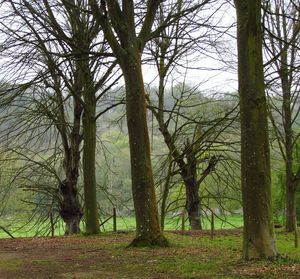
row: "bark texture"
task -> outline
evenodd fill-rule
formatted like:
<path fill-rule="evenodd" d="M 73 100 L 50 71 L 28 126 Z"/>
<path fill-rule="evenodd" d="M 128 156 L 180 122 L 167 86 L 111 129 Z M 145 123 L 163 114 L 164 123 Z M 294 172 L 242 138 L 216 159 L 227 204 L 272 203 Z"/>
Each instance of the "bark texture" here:
<path fill-rule="evenodd" d="M 166 246 L 167 242 L 162 234 L 159 221 L 150 155 L 150 145 L 147 125 L 146 112 L 146 102 L 143 77 L 141 63 L 141 56 L 146 42 L 150 34 L 156 11 L 160 1 L 154 0 L 147 1 L 147 10 L 138 35 L 136 30 L 134 1 L 123 0 L 121 5 L 119 1 L 101 1 L 100 7 L 96 0 L 89 1 L 93 12 L 103 30 L 105 36 L 113 51 L 122 70 L 124 76 L 126 89 L 126 108 L 130 150 L 131 164 L 132 189 L 136 220 L 136 236 L 131 245 L 134 246 L 148 246 L 155 245 Z"/>
<path fill-rule="evenodd" d="M 63 199 L 61 205 L 60 214 L 65 223 L 66 227 L 65 232 L 66 235 L 76 234 L 80 233 L 80 222 L 83 215 L 80 202 L 79 201 L 77 184 L 79 175 L 80 151 L 80 146 L 82 139 L 80 133 L 80 127 L 82 111 L 83 109 L 80 103 L 74 100 L 73 121 L 72 132 L 68 135 L 69 141 L 67 139 L 67 133 L 62 133 L 65 131 L 65 127 L 62 127 L 61 136 L 63 140 L 64 152 L 64 159 L 63 166 L 65 173 L 66 178 L 60 185 L 60 191 L 62 195 Z"/>
<path fill-rule="evenodd" d="M 287 50 L 282 50 L 281 57 L 281 65 L 279 73 L 280 77 L 283 96 L 283 112 L 284 136 L 285 158 L 285 164 L 286 204 L 286 231 L 291 232 L 296 229 L 296 194 L 297 186 L 299 182 L 299 178 L 294 174 L 293 169 L 294 160 L 293 155 L 294 144 L 293 143 L 294 139 L 293 135 L 292 112 L 292 107 L 291 84 L 290 71 L 288 67 L 288 59 Z"/>
<path fill-rule="evenodd" d="M 150 145 L 146 117 L 146 107 L 143 77 L 141 67 L 141 62 L 139 53 L 136 49 L 135 55 L 127 56 L 122 64 L 126 87 L 126 107 L 130 149 L 131 161 L 132 190 L 135 210 L 137 229 L 137 238 L 133 241 L 132 245 L 136 246 L 152 244 L 162 244 L 164 243 L 159 222 L 157 205 L 150 156 Z"/>
<path fill-rule="evenodd" d="M 98 210 L 97 206 L 96 183 L 95 161 L 96 141 L 96 119 L 95 110 L 96 104 L 95 95 L 86 93 L 85 100 L 86 108 L 84 112 L 83 121 L 83 138 L 84 142 L 83 147 L 83 170 L 84 190 L 85 210 L 86 232 L 88 234 L 96 234 L 100 232 Z"/>
<path fill-rule="evenodd" d="M 89 14 L 83 12 L 87 7 L 85 2 L 79 2 L 80 3 L 76 4 L 68 3 L 68 10 L 70 15 L 73 32 L 74 45 L 73 49 L 76 68 L 78 69 L 77 75 L 75 78 L 81 86 L 79 92 L 74 92 L 75 96 L 82 95 L 84 111 L 82 119 L 83 137 L 83 146 L 82 163 L 83 173 L 84 195 L 84 213 L 86 225 L 86 234 L 96 234 L 100 232 L 98 207 L 97 202 L 96 179 L 96 172 L 95 168 L 96 164 L 96 105 L 97 101 L 96 97 L 97 87 L 96 83 L 94 79 L 96 74 L 92 68 L 94 62 L 89 53 L 92 47 L 94 40 L 99 32 L 99 28 L 95 27 L 95 23 Z M 105 83 L 105 78 L 101 78 Z"/>
<path fill-rule="evenodd" d="M 273 258 L 278 255 L 275 243 L 275 239 L 273 229 L 271 195 L 270 161 L 268 133 L 267 108 L 264 84 L 262 52 L 261 9 L 261 0 L 235 0 L 235 4 L 237 13 L 238 59 L 239 93 L 240 98 L 242 155 L 241 159 L 242 167 L 242 188 L 244 219 L 244 229 L 243 252 L 245 260 L 267 258 Z"/>

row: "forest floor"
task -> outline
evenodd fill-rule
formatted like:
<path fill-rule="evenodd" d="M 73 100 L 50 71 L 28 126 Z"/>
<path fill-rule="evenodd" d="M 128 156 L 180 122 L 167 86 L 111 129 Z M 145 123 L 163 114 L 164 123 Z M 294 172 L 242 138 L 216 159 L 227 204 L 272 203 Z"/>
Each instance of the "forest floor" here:
<path fill-rule="evenodd" d="M 28 278 L 32 279 L 47 278 L 68 278 L 72 279 L 91 278 L 103 278 L 107 279 L 122 278 L 162 279 L 177 278 L 274 278 L 282 279 L 289 278 L 300 278 L 300 249 L 293 248 L 293 236 L 282 232 L 277 234 L 277 244 L 282 256 L 278 261 L 254 261 L 246 262 L 241 259 L 242 236 L 240 230 L 221 230 L 216 232 L 212 240 L 209 232 L 167 232 L 166 235 L 171 245 L 167 248 L 126 248 L 135 234 L 131 233 L 122 233 L 108 234 L 104 233 L 98 236 L 83 236 L 69 237 L 0 239 L 0 279 L 17 279 Z"/>

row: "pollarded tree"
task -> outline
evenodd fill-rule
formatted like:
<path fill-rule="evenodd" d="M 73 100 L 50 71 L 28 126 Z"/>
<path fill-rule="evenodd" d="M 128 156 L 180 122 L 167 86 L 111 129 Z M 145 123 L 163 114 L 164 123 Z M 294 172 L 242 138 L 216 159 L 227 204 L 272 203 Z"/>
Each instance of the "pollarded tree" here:
<path fill-rule="evenodd" d="M 6 42 L 6 49 L 13 51 L 16 43 L 24 47 L 16 50 L 16 54 L 10 58 L 16 63 L 24 60 L 22 72 L 29 72 L 33 77 L 23 79 L 30 85 L 44 85 L 45 90 L 53 91 L 56 98 L 47 100 L 56 110 L 50 112 L 46 110 L 52 106 L 45 106 L 45 116 L 50 116 L 61 135 L 61 140 L 64 152 L 64 168 L 66 175 L 66 180 L 61 183 L 60 189 L 65 201 L 62 212 L 63 219 L 70 219 L 71 207 L 76 199 L 74 199 L 78 194 L 77 185 L 80 156 L 80 146 L 83 139 L 84 144 L 83 153 L 83 164 L 86 228 L 89 234 L 99 232 L 98 212 L 96 198 L 95 150 L 96 146 L 96 103 L 103 95 L 105 91 L 105 84 L 114 68 L 115 63 L 111 65 L 108 60 L 104 67 L 101 61 L 102 57 L 99 48 L 106 53 L 103 38 L 99 37 L 100 28 L 88 11 L 89 7 L 85 1 L 48 1 L 36 1 L 22 1 L 18 3 L 11 1 L 4 1 L 3 7 L 12 9 L 11 17 L 17 19 L 18 24 L 23 24 L 23 28 L 14 29 L 4 24 L 5 32 L 12 34 Z M 74 107 L 72 120 L 66 120 L 64 104 L 65 99 L 72 98 Z M 97 56 L 92 55 L 95 47 L 98 51 Z M 29 70 L 27 62 L 33 65 Z M 80 218 L 76 218 L 78 227 Z M 100 88 L 104 90 L 100 93 L 98 92 Z M 57 99 L 59 104 L 53 104 Z M 12 74 L 12 79 L 16 78 Z"/>
<path fill-rule="evenodd" d="M 173 82 L 173 72 L 182 70 L 188 73 L 189 67 L 185 60 L 195 60 L 199 57 L 205 57 L 204 50 L 208 51 L 210 56 L 217 46 L 220 34 L 223 30 L 213 25 L 213 15 L 222 7 L 222 0 L 219 6 L 204 2 L 186 17 L 179 18 L 168 26 L 161 32 L 160 36 L 149 42 L 147 49 L 150 55 L 149 59 L 155 66 L 158 78 L 158 88 L 154 97 L 149 94 L 148 105 L 156 120 L 161 134 L 178 169 L 185 186 L 186 202 L 186 208 L 191 230 L 201 229 L 201 198 L 199 190 L 208 175 L 213 172 L 218 161 L 214 147 L 218 137 L 230 125 L 231 119 L 227 122 L 227 118 L 234 110 L 221 116 L 216 111 L 215 116 L 211 115 L 209 120 L 204 118 L 198 110 L 210 102 L 215 103 L 217 99 L 202 98 L 198 90 L 194 90 L 183 84 L 179 96 L 174 96 L 174 105 L 171 109 L 170 104 L 166 104 L 169 98 L 166 89 L 166 85 Z M 163 23 L 173 7 L 168 4 L 161 4 L 155 22 L 159 26 Z M 186 7 L 185 1 L 178 1 L 176 13 L 180 14 Z"/>
<path fill-rule="evenodd" d="M 248 260 L 258 258 L 273 258 L 278 255 L 275 243 L 273 228 L 271 197 L 270 158 L 267 113 L 267 105 L 265 91 L 263 68 L 262 45 L 261 6 L 261 0 L 235 0 L 237 19 L 238 66 L 239 89 L 241 121 L 241 164 L 242 171 L 241 175 L 244 221 L 244 231 L 243 250 L 244 258 Z"/>
<path fill-rule="evenodd" d="M 66 225 L 66 234 L 80 233 L 79 223 L 83 214 L 78 194 L 77 182 L 79 174 L 80 152 L 80 147 L 82 140 L 81 131 L 81 120 L 83 108 L 80 93 L 77 99 L 73 99 L 72 105 L 68 102 L 72 97 L 69 93 L 64 82 L 66 75 L 62 69 L 69 63 L 63 63 L 58 57 L 59 52 L 63 56 L 63 52 L 59 50 L 59 44 L 53 40 L 49 45 L 49 33 L 41 28 L 40 24 L 30 21 L 39 12 L 36 6 L 31 6 L 27 3 L 15 3 L 11 1 L 6 1 L 3 6 L 12 13 L 2 17 L 2 37 L 7 39 L 2 44 L 3 50 L 2 57 L 9 56 L 9 66 L 2 69 L 2 74 L 9 78 L 12 88 L 6 88 L 6 95 L 12 95 L 15 90 L 15 100 L 9 104 L 7 119 L 11 126 L 4 134 L 16 129 L 21 133 L 17 135 L 22 136 L 23 126 L 33 131 L 31 134 L 23 133 L 24 159 L 29 153 L 28 144 L 30 147 L 39 133 L 42 139 L 42 127 L 45 126 L 45 133 L 53 127 L 55 131 L 47 137 L 55 137 L 58 132 L 64 156 L 63 160 L 64 178 L 60 179 L 58 175 L 54 176 L 57 180 L 58 191 L 61 197 L 58 202 L 60 215 Z M 69 89 L 75 91 L 82 87 L 79 79 L 72 78 L 72 73 L 69 77 Z M 34 162 L 43 170 L 48 169 L 43 167 L 43 162 L 34 156 L 28 161 L 28 165 Z M 16 138 L 9 143 L 10 149 L 20 144 Z M 32 78 L 15 75 L 24 72 L 31 72 Z M 58 159 L 60 154 L 55 150 L 55 140 L 49 147 L 48 154 L 53 147 Z M 13 17 L 15 24 L 12 28 L 9 24 Z M 68 111 L 72 110 L 72 117 L 68 118 Z M 45 191 L 36 187 L 34 192 Z M 55 188 L 54 184 L 49 190 L 49 193 Z M 12 111 L 14 107 L 18 107 L 17 112 Z M 24 123 L 22 128 L 16 123 Z M 34 147 L 38 153 L 38 145 Z M 16 72 L 15 65 L 19 65 Z"/>

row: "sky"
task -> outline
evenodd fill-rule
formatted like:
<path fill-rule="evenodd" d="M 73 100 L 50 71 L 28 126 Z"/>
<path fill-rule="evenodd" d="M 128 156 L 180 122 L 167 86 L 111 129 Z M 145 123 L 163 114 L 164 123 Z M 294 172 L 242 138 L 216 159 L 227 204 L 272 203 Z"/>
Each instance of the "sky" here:
<path fill-rule="evenodd" d="M 237 50 L 235 36 L 236 38 L 236 30 L 235 23 L 236 21 L 235 8 L 229 3 L 221 7 L 218 13 L 215 14 L 215 21 L 217 21 L 219 26 L 224 27 L 224 31 L 229 26 L 233 26 L 228 31 L 228 35 L 223 35 L 220 39 L 221 42 L 219 46 L 218 52 L 209 52 L 205 55 L 205 49 L 202 55 L 189 56 L 188 63 L 191 69 L 187 70 L 181 70 L 176 74 L 174 74 L 174 79 L 179 82 L 183 82 L 184 80 L 189 84 L 195 86 L 201 84 L 200 88 L 204 91 L 211 92 L 231 93 L 237 91 L 238 86 L 237 69 Z M 154 67 L 144 66 L 143 70 L 145 83 L 152 85 L 158 81 L 154 78 L 157 75 Z"/>

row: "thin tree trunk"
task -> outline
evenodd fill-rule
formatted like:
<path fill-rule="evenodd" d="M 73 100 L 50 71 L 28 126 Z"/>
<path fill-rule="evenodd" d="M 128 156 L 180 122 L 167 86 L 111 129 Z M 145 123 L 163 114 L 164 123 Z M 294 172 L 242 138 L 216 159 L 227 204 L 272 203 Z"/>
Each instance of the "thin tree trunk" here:
<path fill-rule="evenodd" d="M 286 185 L 286 201 L 287 199 L 286 206 L 286 231 L 291 232 L 292 232 L 295 230 L 296 226 L 296 193 L 297 193 L 295 185 L 296 184 L 291 181 L 288 182 L 290 183 Z"/>
<path fill-rule="evenodd" d="M 277 256 L 277 252 L 273 229 L 271 195 L 270 162 L 267 114 L 267 108 L 264 84 L 262 52 L 261 9 L 261 0 L 235 0 L 237 15 L 238 53 L 239 94 L 240 98 L 241 126 L 241 140 L 242 144 L 241 148 L 242 190 L 244 217 L 244 228 L 243 251 L 245 260 L 265 258 L 273 258 Z"/>
<path fill-rule="evenodd" d="M 169 163 L 168 168 L 168 170 L 166 180 L 163 186 L 162 193 L 161 210 L 160 219 L 161 227 L 162 231 L 164 231 L 165 217 L 166 217 L 167 209 L 167 201 L 169 194 L 170 188 L 171 172 L 173 167 L 173 163 L 171 159 L 172 158 L 168 158 Z"/>
<path fill-rule="evenodd" d="M 160 47 L 161 52 L 159 60 L 159 83 L 158 106 L 158 110 L 156 111 L 152 110 L 153 113 L 159 125 L 162 134 L 164 138 L 165 142 L 169 149 L 171 154 L 180 170 L 180 174 L 184 182 L 186 195 L 186 212 L 187 210 L 191 230 L 198 230 L 202 229 L 201 222 L 201 208 L 199 192 L 199 186 L 197 182 L 197 175 L 195 154 L 193 152 L 193 146 L 189 144 L 188 151 L 186 155 L 187 163 L 183 160 L 184 154 L 180 154 L 174 143 L 171 135 L 164 120 L 164 108 L 165 78 L 167 70 L 166 63 L 166 54 L 169 46 L 167 42 L 163 44 Z"/>
<path fill-rule="evenodd" d="M 286 212 L 285 216 L 286 221 L 285 226 L 286 230 L 290 232 L 294 230 L 295 225 L 294 206 L 294 192 L 299 180 L 298 174 L 300 170 L 293 172 L 294 162 L 294 151 L 297 136 L 293 130 L 293 123 L 298 113 L 293 104 L 296 97 L 293 93 L 293 85 L 296 77 L 293 70 L 297 62 L 297 46 L 296 42 L 299 35 L 300 30 L 297 23 L 299 19 L 299 13 L 295 5 L 289 5 L 290 1 L 280 0 L 266 6 L 269 10 L 269 16 L 266 17 L 267 28 L 270 34 L 267 38 L 268 45 L 267 48 L 273 58 L 270 62 L 280 80 L 282 95 L 282 122 L 279 126 L 283 125 L 283 130 L 279 127 L 274 127 L 278 130 L 277 135 L 277 139 L 281 147 L 280 149 L 285 162 L 285 168 Z M 278 90 L 278 85 L 275 81 L 274 86 L 274 91 Z M 274 119 L 271 121 L 276 125 Z"/>
<path fill-rule="evenodd" d="M 293 133 L 292 126 L 291 91 L 289 79 L 289 70 L 287 65 L 288 61 L 287 54 L 286 50 L 281 53 L 281 65 L 280 74 L 281 84 L 283 96 L 283 121 L 284 127 L 285 149 L 285 157 L 286 191 L 286 231 L 290 232 L 294 231 L 295 225 L 295 220 L 296 208 L 295 204 L 296 194 L 296 185 L 293 170 L 293 161 L 294 163 L 293 154 Z"/>

